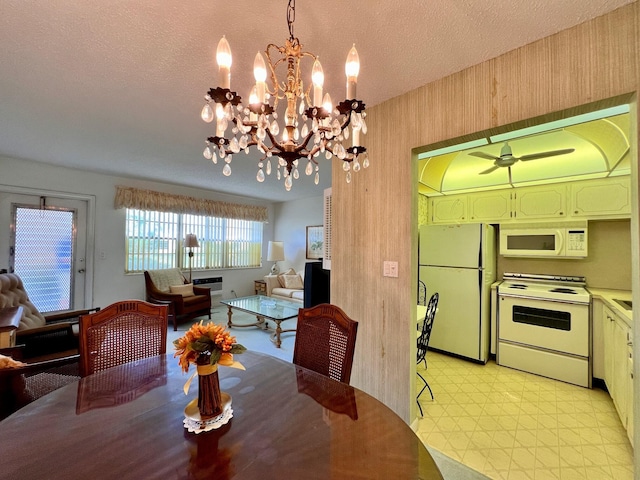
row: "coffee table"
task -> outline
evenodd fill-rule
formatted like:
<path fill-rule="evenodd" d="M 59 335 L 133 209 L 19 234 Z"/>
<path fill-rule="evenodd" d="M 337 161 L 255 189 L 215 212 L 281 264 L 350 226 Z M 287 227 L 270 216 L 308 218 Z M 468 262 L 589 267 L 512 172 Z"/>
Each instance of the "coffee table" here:
<path fill-rule="evenodd" d="M 277 348 L 281 348 L 281 340 L 280 336 L 282 332 L 286 332 L 295 331 L 295 329 L 281 329 L 281 322 L 298 317 L 298 311 L 301 307 L 299 303 L 274 298 L 260 295 L 243 297 L 225 300 L 221 300 L 221 303 L 228 306 L 228 327 L 245 327 L 256 326 L 261 327 L 266 330 L 269 329 L 267 320 L 273 320 L 276 324 L 275 332 L 271 335 L 271 339 L 275 342 Z M 244 324 L 238 324 L 232 322 L 233 309 L 235 309 L 255 315 L 257 319 L 256 323 Z"/>

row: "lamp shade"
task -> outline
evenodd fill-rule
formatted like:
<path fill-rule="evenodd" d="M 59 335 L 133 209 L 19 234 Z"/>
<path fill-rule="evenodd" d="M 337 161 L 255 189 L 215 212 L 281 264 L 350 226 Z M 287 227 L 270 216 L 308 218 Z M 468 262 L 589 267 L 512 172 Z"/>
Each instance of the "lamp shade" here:
<path fill-rule="evenodd" d="M 194 248 L 200 247 L 199 246 L 198 240 L 195 234 L 190 233 L 186 235 L 185 240 L 185 247 Z"/>
<path fill-rule="evenodd" d="M 268 241 L 268 248 L 267 261 L 273 261 L 275 262 L 284 260 L 284 246 L 283 242 L 275 241 Z"/>

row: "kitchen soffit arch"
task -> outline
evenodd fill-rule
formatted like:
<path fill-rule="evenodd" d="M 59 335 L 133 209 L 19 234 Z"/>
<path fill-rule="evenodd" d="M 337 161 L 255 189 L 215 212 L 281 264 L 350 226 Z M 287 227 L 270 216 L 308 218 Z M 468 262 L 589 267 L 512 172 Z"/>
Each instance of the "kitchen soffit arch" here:
<path fill-rule="evenodd" d="M 630 129 L 629 98 L 625 96 L 539 117 L 413 150 L 418 159 L 418 192 L 424 195 L 432 196 L 517 187 L 630 174 L 630 150 L 629 137 Z M 480 174 L 495 165 L 493 161 L 468 154 L 477 151 L 492 156 L 499 156 L 506 140 L 515 157 L 546 151 L 576 149 L 571 153 L 528 161 L 518 161 L 509 168 L 501 167 L 489 173 Z"/>

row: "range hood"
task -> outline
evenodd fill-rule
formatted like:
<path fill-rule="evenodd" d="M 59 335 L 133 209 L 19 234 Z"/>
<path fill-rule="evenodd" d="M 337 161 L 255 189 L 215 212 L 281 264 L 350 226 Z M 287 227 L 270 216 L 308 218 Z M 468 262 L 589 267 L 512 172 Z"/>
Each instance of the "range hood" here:
<path fill-rule="evenodd" d="M 472 141 L 419 153 L 419 193 L 431 196 L 544 184 L 630 174 L 630 118 L 628 105 L 616 107 L 495 135 L 478 135 Z M 527 159 L 543 152 L 559 152 L 572 151 L 542 158 Z M 502 157 L 501 161 L 494 161 L 489 157 L 500 157 L 503 152 L 524 160 L 520 161 Z M 505 141 L 509 145 L 505 151 Z"/>

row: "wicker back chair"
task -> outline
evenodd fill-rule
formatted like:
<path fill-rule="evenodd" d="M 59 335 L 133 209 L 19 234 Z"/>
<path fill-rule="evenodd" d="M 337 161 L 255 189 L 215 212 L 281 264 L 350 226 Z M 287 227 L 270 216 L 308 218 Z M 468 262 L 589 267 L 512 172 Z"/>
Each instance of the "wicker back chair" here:
<path fill-rule="evenodd" d="M 125 300 L 110 305 L 96 313 L 82 316 L 80 320 L 80 338 L 79 342 L 80 360 L 80 372 L 83 377 L 99 371 L 136 360 L 166 353 L 167 324 L 168 306 L 151 304 L 140 300 Z"/>
<path fill-rule="evenodd" d="M 0 420 L 33 401 L 57 389 L 79 380 L 79 366 L 77 354 L 46 361 L 26 364 L 22 366 L 10 368 L 0 368 Z M 0 354 L 19 361 L 23 360 L 24 345 L 21 346 L 2 348 Z"/>
<path fill-rule="evenodd" d="M 435 316 L 439 299 L 439 293 L 434 293 L 431 297 L 428 304 L 422 329 L 417 341 L 417 365 L 424 361 L 425 369 L 427 368 L 426 355 Z M 426 388 L 428 388 L 432 399 L 434 398 L 431 388 L 425 378 L 417 371 L 417 375 L 421 378 L 424 383 L 424 385 L 418 394 L 416 398 L 421 415 L 422 415 L 422 409 L 418 399 Z"/>
<path fill-rule="evenodd" d="M 309 369 L 333 379 L 348 384 L 350 380 L 357 332 L 358 323 L 347 316 L 339 307 L 329 304 L 321 304 L 310 308 L 299 310 L 293 358 L 293 363 Z"/>

